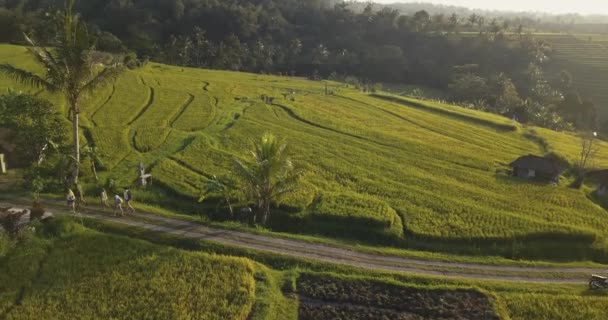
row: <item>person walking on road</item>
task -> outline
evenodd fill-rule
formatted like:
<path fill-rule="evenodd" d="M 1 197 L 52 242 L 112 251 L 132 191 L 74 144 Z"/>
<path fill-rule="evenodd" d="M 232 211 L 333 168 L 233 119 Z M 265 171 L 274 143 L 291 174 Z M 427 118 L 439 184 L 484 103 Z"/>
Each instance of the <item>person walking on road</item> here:
<path fill-rule="evenodd" d="M 124 195 L 125 204 L 125 208 L 127 211 L 128 212 L 135 213 L 135 210 L 133 206 L 132 205 L 132 196 L 131 192 L 128 187 L 125 187 Z"/>
<path fill-rule="evenodd" d="M 110 206 L 108 202 L 108 197 L 107 193 L 105 189 L 102 189 L 100 195 L 100 201 L 102 209 L 105 210 L 105 208 L 110 208 Z"/>
<path fill-rule="evenodd" d="M 81 185 L 77 183 L 76 182 L 75 187 L 76 195 L 75 193 L 76 199 L 76 208 L 77 210 L 80 209 L 81 204 L 85 206 L 86 208 L 87 204 L 87 203 L 85 199 L 84 198 L 84 193 Z"/>
<path fill-rule="evenodd" d="M 76 212 L 75 203 L 76 198 L 74 192 L 70 189 L 68 189 L 66 197 L 67 205 L 70 210 L 74 213 Z"/>
<path fill-rule="evenodd" d="M 114 197 L 114 203 L 113 216 L 117 216 L 117 211 L 120 211 L 122 217 L 123 216 L 124 218 L 124 212 L 122 206 L 123 201 L 121 197 L 117 194 L 115 194 Z"/>

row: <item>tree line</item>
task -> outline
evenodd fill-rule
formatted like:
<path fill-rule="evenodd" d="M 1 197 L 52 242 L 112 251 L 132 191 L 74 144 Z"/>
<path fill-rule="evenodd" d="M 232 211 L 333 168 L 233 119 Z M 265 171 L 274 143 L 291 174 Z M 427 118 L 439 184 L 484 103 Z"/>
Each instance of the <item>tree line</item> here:
<path fill-rule="evenodd" d="M 576 96 L 574 88 L 564 86 L 562 77 L 547 73 L 547 64 L 551 59 L 551 46 L 527 34 L 523 24 L 511 25 L 522 21 L 491 18 L 475 13 L 468 16 L 453 14 L 430 14 L 424 10 L 404 15 L 398 9 L 330 0 L 88 0 L 78 2 L 76 8 L 96 38 L 97 50 L 127 55 L 133 62 L 135 55 L 140 59 L 184 66 L 325 78 L 357 77 L 361 82 L 403 83 L 427 86 L 449 92 L 451 101 L 556 129 L 596 126 L 580 119 L 589 119 L 565 95 Z M 0 25 L 5 32 L 0 37 L 0 41 L 22 43 L 22 31 L 41 41 L 53 38 L 56 33 L 55 12 L 64 5 L 62 0 L 0 0 Z"/>

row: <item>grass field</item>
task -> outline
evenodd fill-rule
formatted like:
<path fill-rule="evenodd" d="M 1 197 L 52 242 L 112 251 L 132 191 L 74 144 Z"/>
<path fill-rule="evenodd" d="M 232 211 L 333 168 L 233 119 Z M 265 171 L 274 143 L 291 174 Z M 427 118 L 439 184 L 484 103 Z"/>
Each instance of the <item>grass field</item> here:
<path fill-rule="evenodd" d="M 254 277 L 255 267 L 250 260 L 181 251 L 164 246 L 152 245 L 143 241 L 105 234 L 86 229 L 75 223 L 62 218 L 43 228 L 51 237 L 36 236 L 17 246 L 0 260 L 0 317 L 4 319 L 100 319 L 246 319 L 253 307 L 256 289 Z"/>
<path fill-rule="evenodd" d="M 608 314 L 605 307 L 608 297 L 605 293 L 591 294 L 578 285 L 513 284 L 416 276 L 365 270 L 286 257 L 214 244 L 203 240 L 186 240 L 170 235 L 162 235 L 152 232 L 141 233 L 130 227 L 117 227 L 112 224 L 85 222 L 86 229 L 75 220 L 65 217 L 46 225 L 36 225 L 37 234 L 28 236 L 5 252 L 0 252 L 0 317 L 4 319 L 92 319 L 101 318 L 124 319 L 239 319 L 266 320 L 325 319 L 333 318 L 354 319 L 386 318 L 391 319 L 478 319 L 529 320 L 604 319 Z"/>
<path fill-rule="evenodd" d="M 114 224 L 86 222 L 93 227 L 109 233 L 142 238 L 160 245 L 168 245 L 186 249 L 246 258 L 267 266 L 272 269 L 269 283 L 278 283 L 287 297 L 297 294 L 300 298 L 298 303 L 286 303 L 280 292 L 265 296 L 278 297 L 279 302 L 266 310 L 292 310 L 292 313 L 283 313 L 282 317 L 271 317 L 267 319 L 292 319 L 287 314 L 293 315 L 296 308 L 301 319 L 308 315 L 331 315 L 349 319 L 368 314 L 374 314 L 376 318 L 393 315 L 397 311 L 431 315 L 435 312 L 476 312 L 488 308 L 505 320 L 536 320 L 607 319 L 608 294 L 604 292 L 590 293 L 584 285 L 560 285 L 537 283 L 510 283 L 418 276 L 366 270 L 333 264 L 327 264 L 304 259 L 276 255 L 264 252 L 225 246 L 202 240 L 187 240 L 171 235 L 161 235 L 157 233 Z M 444 309 L 446 301 L 453 301 L 448 309 Z M 477 316 L 468 319 L 485 319 Z M 428 317 L 422 319 L 433 319 L 438 317 Z M 472 305 L 466 303 L 476 300 Z M 433 303 L 427 303 L 441 297 Z"/>
<path fill-rule="evenodd" d="M 151 63 L 144 68 L 128 72 L 112 86 L 89 98 L 83 106 L 83 124 L 102 154 L 108 172 L 102 172 L 102 179 L 112 177 L 121 185 L 133 184 L 140 160 L 151 170 L 156 185 L 183 196 L 193 203 L 208 177 L 229 173 L 233 159 L 246 157 L 252 140 L 267 131 L 286 138 L 295 164 L 305 169 L 304 188 L 281 205 L 284 210 L 277 211 L 273 230 L 351 238 L 370 243 L 381 241 L 397 246 L 454 252 L 493 254 L 514 258 L 533 258 L 608 261 L 607 233 L 608 213 L 588 198 L 586 192 L 567 188 L 567 181 L 556 187 L 513 179 L 506 174 L 507 164 L 521 155 L 545 153 L 546 149 L 525 134 L 529 131 L 502 117 L 440 104 L 392 96 L 370 96 L 333 82 L 334 95 L 324 96 L 324 83 L 294 78 L 182 68 Z M 538 129 L 537 134 L 546 140 L 551 148 L 570 159 L 577 157 L 577 137 Z M 25 48 L 1 45 L 0 60 L 26 67 L 33 65 L 24 56 Z M 0 78 L 0 89 L 7 87 L 26 89 L 4 78 Z M 264 94 L 275 98 L 274 103 L 267 106 L 259 97 Z M 597 165 L 608 165 L 608 158 L 602 157 Z M 602 143 L 602 154 L 608 153 L 608 145 Z"/>

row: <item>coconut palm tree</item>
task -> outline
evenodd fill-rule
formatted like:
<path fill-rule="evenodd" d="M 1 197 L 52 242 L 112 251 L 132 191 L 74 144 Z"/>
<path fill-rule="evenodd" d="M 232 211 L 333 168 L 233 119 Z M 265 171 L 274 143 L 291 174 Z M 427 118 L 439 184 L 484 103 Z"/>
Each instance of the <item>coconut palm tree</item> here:
<path fill-rule="evenodd" d="M 105 65 L 101 63 L 94 53 L 94 39 L 88 33 L 85 25 L 72 11 L 75 0 L 66 0 L 65 7 L 56 41 L 51 50 L 39 45 L 32 39 L 25 34 L 25 38 L 29 45 L 28 50 L 38 64 L 42 66 L 45 71 L 44 77 L 28 71 L 18 68 L 9 64 L 0 64 L 0 72 L 5 73 L 21 83 L 31 86 L 43 88 L 50 92 L 57 92 L 63 95 L 68 106 L 72 124 L 73 144 L 73 157 L 78 164 L 80 162 L 79 119 L 81 101 L 85 94 L 91 93 L 100 87 L 114 80 L 124 68 L 119 64 Z M 72 182 L 77 183 L 80 166 L 74 165 L 72 169 Z"/>
<path fill-rule="evenodd" d="M 98 177 L 97 170 L 98 172 L 98 167 L 103 168 L 101 157 L 101 155 L 98 150 L 96 146 L 92 145 L 89 145 L 81 147 L 81 155 L 85 157 L 85 159 L 87 159 L 90 164 L 91 168 L 91 170 L 95 179 L 95 181 L 98 181 Z"/>
<path fill-rule="evenodd" d="M 236 185 L 234 181 L 228 177 L 218 177 L 214 175 L 206 184 L 202 194 L 198 201 L 199 203 L 204 201 L 209 195 L 218 195 L 222 197 L 228 206 L 230 215 L 231 219 L 234 217 L 234 213 L 231 199 L 234 198 L 234 194 L 236 189 Z"/>
<path fill-rule="evenodd" d="M 254 149 L 252 152 L 253 160 L 245 164 L 235 159 L 235 170 L 237 175 L 243 180 L 244 184 L 247 188 L 247 192 L 251 198 L 257 205 L 257 211 L 253 219 L 254 224 L 258 214 L 261 214 L 261 223 L 265 226 L 270 215 L 270 207 L 272 202 L 278 200 L 283 196 L 295 190 L 300 176 L 300 172 L 294 169 L 293 165 L 286 152 L 287 145 L 271 134 L 267 133 L 262 136 L 260 141 L 254 143 Z"/>

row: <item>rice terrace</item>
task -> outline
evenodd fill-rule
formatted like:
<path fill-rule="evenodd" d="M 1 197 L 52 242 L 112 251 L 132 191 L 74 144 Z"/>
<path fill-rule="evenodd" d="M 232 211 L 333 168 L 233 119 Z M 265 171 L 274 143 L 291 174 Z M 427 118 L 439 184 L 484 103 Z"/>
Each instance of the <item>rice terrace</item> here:
<path fill-rule="evenodd" d="M 430 12 L 410 14 L 405 8 L 355 2 L 292 0 L 290 4 L 235 3 L 231 6 L 203 0 L 183 1 L 182 7 L 146 9 L 141 0 L 130 5 L 143 13 L 126 19 L 131 9 L 100 0 L 87 6 L 69 0 L 57 7 L 57 19 L 43 18 L 38 3 L 0 1 L 0 22 L 27 35 L 0 37 L 0 179 L 0 319 L 544 319 L 608 319 L 608 223 L 608 141 L 604 126 L 607 97 L 603 88 L 606 35 L 558 32 L 552 20 L 519 20 L 506 13 L 483 22 L 478 11 L 460 19 L 442 13 L 452 8 L 427 4 Z M 171 34 L 169 42 L 149 45 L 163 21 L 179 34 L 199 10 L 204 19 L 250 21 L 227 26 L 234 33 L 220 37 L 212 27 L 197 25 L 191 39 Z M 143 28 L 119 31 L 95 12 L 103 9 L 120 11 L 119 22 Z M 257 22 L 256 32 L 267 32 L 286 44 L 284 48 L 244 30 Z M 366 48 L 337 50 L 342 33 Z M 314 23 L 328 23 L 327 35 L 306 33 Z M 57 42 L 35 42 L 29 35 L 57 34 Z M 276 30 L 292 24 L 299 44 Z M 39 19 L 65 28 L 44 30 L 30 22 Z M 95 41 L 77 42 L 89 34 L 78 30 L 81 16 Z M 396 42 L 400 35 L 414 42 L 411 53 Z M 450 53 L 427 51 L 438 46 L 450 47 L 455 60 L 444 60 Z M 363 24 L 366 31 L 353 31 L 341 23 Z M 324 40 L 306 52 L 311 36 Z M 314 12 L 326 20 L 296 18 Z M 240 16 L 249 9 L 256 18 L 255 23 Z M 442 93 L 444 100 L 425 95 L 425 91 Z M 571 29 L 590 27 L 584 22 L 568 25 Z M 89 78 L 74 84 L 71 77 Z M 364 32 L 358 38 L 348 32 Z"/>

